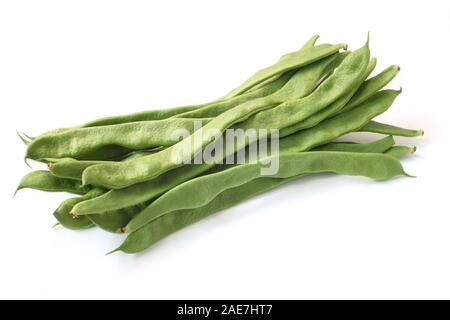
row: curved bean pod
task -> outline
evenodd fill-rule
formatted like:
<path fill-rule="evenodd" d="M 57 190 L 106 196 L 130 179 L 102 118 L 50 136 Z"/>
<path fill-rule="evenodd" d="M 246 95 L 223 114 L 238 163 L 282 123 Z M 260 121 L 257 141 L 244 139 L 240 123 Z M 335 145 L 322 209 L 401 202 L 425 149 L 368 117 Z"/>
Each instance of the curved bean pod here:
<path fill-rule="evenodd" d="M 314 127 L 304 130 L 280 140 L 280 150 L 300 150 L 305 151 L 332 141 L 338 137 L 357 130 L 362 127 L 372 119 L 377 116 L 385 112 L 393 103 L 401 91 L 389 90 L 382 90 L 357 107 L 344 113 L 339 114 L 334 117 L 324 121 Z"/>
<path fill-rule="evenodd" d="M 232 97 L 238 95 L 252 87 L 274 76 L 299 68 L 333 54 L 339 52 L 339 50 L 348 48 L 346 44 L 332 45 L 334 46 L 325 45 L 313 46 L 302 49 L 297 53 L 285 54 L 278 62 L 271 66 L 263 69 L 257 72 L 240 86 L 230 92 L 226 97 Z"/>
<path fill-rule="evenodd" d="M 144 204 L 118 210 L 106 212 L 101 214 L 93 214 L 85 216 L 77 216 L 75 220 L 88 218 L 91 222 L 103 230 L 113 233 L 120 233 L 120 230 L 128 224 L 131 219 L 143 209 L 145 208 Z"/>
<path fill-rule="evenodd" d="M 365 79 L 369 76 L 376 66 L 377 60 L 374 58 L 370 60 L 365 73 L 361 75 L 358 82 L 352 90 L 331 104 L 331 105 L 312 115 L 302 122 L 299 122 L 288 127 L 281 129 L 279 135 L 283 137 L 307 128 L 313 127 L 322 121 L 334 115 L 344 108 L 349 101 L 353 96 Z"/>
<path fill-rule="evenodd" d="M 290 99 L 301 98 L 312 92 L 317 84 L 324 75 L 325 70 L 329 69 L 329 67 L 338 57 L 337 53 L 308 65 L 295 71 L 286 74 L 281 76 L 280 79 L 288 79 L 280 89 L 264 98 L 269 99 L 267 103 L 272 104 L 284 101 Z M 205 118 L 216 117 L 236 106 L 235 104 L 226 104 L 222 103 L 220 106 L 216 104 L 209 105 L 191 112 L 181 114 L 177 116 L 188 118 Z"/>
<path fill-rule="evenodd" d="M 344 112 L 354 108 L 355 107 L 372 96 L 374 94 L 385 87 L 388 83 L 392 81 L 400 71 L 400 66 L 392 65 L 384 70 L 380 73 L 364 82 L 349 102 L 340 112 Z"/>
<path fill-rule="evenodd" d="M 360 131 L 375 133 L 386 134 L 397 136 L 411 137 L 424 136 L 424 130 L 407 129 L 395 126 L 374 121 L 370 121 L 370 122 L 360 129 Z"/>
<path fill-rule="evenodd" d="M 80 181 L 68 179 L 65 179 L 57 177 L 48 171 L 40 170 L 36 170 L 38 171 L 33 171 L 23 177 L 16 191 L 16 192 L 22 189 L 27 188 L 50 192 L 66 192 L 76 194 L 86 194 L 91 188 L 87 186 L 83 186 Z"/>
<path fill-rule="evenodd" d="M 92 154 L 97 150 L 110 146 L 117 146 L 132 150 L 148 149 L 161 146 L 172 145 L 177 141 L 166 132 L 172 132 L 178 129 L 184 129 L 190 132 L 194 131 L 194 122 L 190 119 L 175 118 L 163 120 L 127 123 L 123 124 L 106 126 L 74 129 L 54 134 L 48 134 L 37 138 L 32 141 L 27 149 L 26 157 L 36 160 L 47 158 L 72 158 L 79 159 L 88 154 Z M 211 119 L 201 119 L 202 123 L 208 123 Z"/>
<path fill-rule="evenodd" d="M 402 146 L 394 146 L 392 147 L 383 153 L 392 156 L 396 158 L 399 158 L 409 154 L 412 154 L 416 152 L 416 147 Z"/>
<path fill-rule="evenodd" d="M 216 129 L 222 132 L 227 128 L 239 122 L 245 121 L 254 114 L 268 108 L 268 106 L 257 103 L 242 104 L 222 114 L 205 125 L 203 130 L 198 130 L 191 135 L 191 139 L 186 139 L 156 154 L 144 157 L 135 161 L 130 161 L 126 167 L 119 164 L 109 164 L 97 165 L 87 168 L 83 174 L 83 183 L 102 186 L 113 189 L 122 188 L 151 179 L 171 169 L 181 166 L 179 160 L 190 159 L 199 151 L 210 142 L 209 129 Z M 268 111 L 271 116 L 269 128 L 275 128 L 290 125 L 303 120 L 322 109 L 347 92 L 354 86 L 355 80 L 367 69 L 370 53 L 367 45 L 346 56 L 342 64 L 336 69 L 335 73 L 326 80 L 310 95 L 305 98 L 281 104 L 283 115 L 291 115 L 286 123 L 286 118 L 277 112 Z M 259 120 L 258 113 L 247 123 L 252 129 Z M 191 141 L 200 141 L 196 147 L 192 148 Z M 176 153 L 178 160 L 173 157 Z"/>
<path fill-rule="evenodd" d="M 49 171 L 56 176 L 62 178 L 73 179 L 82 181 L 82 174 L 84 170 L 90 166 L 98 164 L 111 163 L 111 161 L 97 161 L 79 160 L 71 158 L 54 159 L 50 158 L 45 160 L 47 163 Z M 132 153 L 125 158 L 119 161 L 127 161 L 139 158 L 149 154 L 153 153 L 153 151 L 140 151 Z"/>
<path fill-rule="evenodd" d="M 320 146 L 311 150 L 312 151 L 335 151 L 348 152 L 371 153 L 384 153 L 392 147 L 394 146 L 395 142 L 392 136 L 387 136 L 383 138 L 370 143 L 363 143 L 365 144 L 346 142 L 334 142 Z"/>

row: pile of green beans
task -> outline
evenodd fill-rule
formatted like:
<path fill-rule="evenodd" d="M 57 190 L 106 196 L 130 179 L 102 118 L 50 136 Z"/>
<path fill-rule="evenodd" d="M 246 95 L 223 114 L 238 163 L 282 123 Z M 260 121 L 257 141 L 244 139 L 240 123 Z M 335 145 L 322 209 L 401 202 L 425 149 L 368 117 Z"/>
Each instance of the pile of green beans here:
<path fill-rule="evenodd" d="M 136 253 L 144 250 L 166 236 L 207 216 L 235 205 L 251 197 L 307 175 L 318 173 L 331 173 L 365 177 L 376 180 L 384 180 L 407 175 L 398 159 L 416 151 L 415 147 L 395 144 L 394 136 L 414 137 L 423 135 L 423 131 L 403 128 L 374 121 L 374 118 L 388 110 L 402 91 L 383 89 L 401 71 L 397 65 L 389 66 L 375 76 L 371 75 L 378 61 L 370 55 L 369 42 L 355 51 L 348 51 L 346 44 L 316 44 L 319 36 L 313 36 L 297 51 L 283 55 L 276 63 L 257 72 L 242 84 L 217 100 L 202 104 L 147 111 L 99 119 L 74 127 L 54 129 L 34 138 L 19 132 L 20 138 L 26 146 L 26 158 L 46 164 L 48 169 L 33 171 L 23 177 L 17 189 L 29 188 L 50 192 L 64 192 L 78 195 L 64 201 L 53 213 L 59 224 L 74 231 L 96 226 L 108 232 L 128 234 L 123 244 L 112 252 Z M 214 146 L 211 136 L 204 133 L 213 130 L 226 143 L 226 129 L 245 130 L 265 130 L 279 133 L 279 152 L 227 165 L 225 159 L 235 159 L 240 152 L 249 150 L 263 138 L 254 136 L 238 141 L 233 148 L 227 149 L 212 162 L 195 164 L 174 161 L 173 155 L 179 153 L 179 158 L 191 160 L 198 154 Z M 336 140 L 345 134 L 366 132 L 383 135 L 368 144 Z M 278 160 L 279 170 L 271 175 L 263 175 L 261 169 L 271 160 Z M 177 130 L 183 130 L 189 134 L 181 139 L 174 138 L 173 132 Z M 202 125 L 201 130 L 196 126 L 200 120 Z"/>

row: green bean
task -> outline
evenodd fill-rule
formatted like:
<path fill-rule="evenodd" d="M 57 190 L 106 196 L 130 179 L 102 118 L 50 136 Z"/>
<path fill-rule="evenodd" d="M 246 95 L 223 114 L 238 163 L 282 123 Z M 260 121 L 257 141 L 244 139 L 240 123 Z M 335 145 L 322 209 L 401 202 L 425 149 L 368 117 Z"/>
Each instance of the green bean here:
<path fill-rule="evenodd" d="M 389 90 L 384 90 L 374 95 L 366 101 L 354 109 L 336 116 L 323 122 L 312 128 L 304 130 L 284 138 L 280 140 L 280 149 L 284 152 L 305 151 L 329 142 L 347 133 L 357 130 L 373 118 L 387 110 L 392 104 L 400 92 Z M 80 203 L 74 207 L 73 214 L 87 214 L 96 213 L 123 208 L 152 200 L 181 183 L 193 178 L 211 169 L 215 165 L 203 164 L 177 168 L 163 174 L 155 179 L 141 183 L 136 184 L 126 188 L 109 191 L 100 197 Z"/>
<path fill-rule="evenodd" d="M 23 177 L 16 191 L 16 192 L 22 189 L 27 188 L 50 192 L 66 192 L 76 194 L 83 194 L 87 193 L 91 188 L 87 186 L 83 186 L 80 181 L 60 178 L 55 176 L 48 171 L 40 170 L 36 170 L 38 171 L 33 171 Z"/>
<path fill-rule="evenodd" d="M 406 129 L 395 126 L 382 123 L 374 121 L 370 121 L 370 122 L 360 129 L 360 131 L 375 133 L 386 134 L 397 136 L 412 137 L 423 136 L 425 131 L 422 130 Z"/>
<path fill-rule="evenodd" d="M 109 211 L 101 214 L 93 214 L 85 216 L 76 216 L 75 220 L 87 218 L 93 223 L 97 226 L 103 230 L 114 233 L 120 233 L 123 227 L 125 227 L 134 216 L 145 208 L 144 204 L 122 209 L 113 211 Z"/>
<path fill-rule="evenodd" d="M 306 151 L 318 146 L 331 142 L 338 137 L 356 130 L 362 127 L 372 119 L 386 111 L 393 103 L 401 91 L 389 90 L 382 90 L 357 107 L 344 113 L 339 114 L 334 117 L 327 120 L 314 127 L 304 130 L 280 140 L 279 150 L 297 150 Z"/>
<path fill-rule="evenodd" d="M 49 158 L 44 160 L 47 162 L 48 168 L 51 173 L 58 177 L 78 180 L 82 181 L 82 174 L 85 169 L 90 166 L 98 164 L 107 163 L 111 163 L 111 161 L 93 161 L 79 160 L 71 158 L 67 158 L 57 159 Z M 138 151 L 130 154 L 125 158 L 119 161 L 127 161 L 139 158 L 149 154 L 154 153 L 151 151 Z"/>
<path fill-rule="evenodd" d="M 387 136 L 383 138 L 370 143 L 366 143 L 360 144 L 361 143 L 341 142 L 334 142 L 327 144 L 323 145 L 313 149 L 312 151 L 336 151 L 349 152 L 372 153 L 383 153 L 388 150 L 394 146 L 395 142 L 392 136 Z"/>
<path fill-rule="evenodd" d="M 55 162 L 48 162 L 48 168 L 51 173 L 57 177 L 70 179 L 81 180 L 82 172 L 88 167 L 96 164 L 107 163 L 109 161 L 82 161 L 70 158 L 64 158 L 62 159 L 55 159 L 54 158 Z"/>
<path fill-rule="evenodd" d="M 200 108 L 172 116 L 174 118 L 210 118 L 215 117 L 228 110 L 241 104 L 258 98 L 262 98 L 270 95 L 275 94 L 286 84 L 295 72 L 296 71 L 292 71 L 284 74 L 275 80 L 268 84 L 267 84 L 258 90 L 246 93 L 223 101 L 219 101 L 215 103 L 208 104 Z"/>
<path fill-rule="evenodd" d="M 156 200 L 132 219 L 123 232 L 133 232 L 155 219 L 160 217 L 167 213 L 178 210 L 198 208 L 207 204 L 225 190 L 240 186 L 261 176 L 261 168 L 266 167 L 266 163 L 261 161 L 256 163 L 237 166 L 221 172 L 196 178 L 182 184 L 172 189 Z M 287 153 L 279 155 L 279 171 L 271 177 L 282 178 L 288 178 L 299 175 L 324 172 L 331 172 L 349 175 L 356 175 L 365 176 L 377 180 L 383 180 L 405 174 L 399 161 L 391 157 L 380 154 L 370 154 L 338 152 L 319 151 L 307 153 Z"/>
<path fill-rule="evenodd" d="M 409 154 L 415 153 L 416 151 L 416 147 L 402 146 L 394 146 L 384 152 L 386 154 L 392 156 L 396 158 L 399 158 Z"/>
<path fill-rule="evenodd" d="M 79 197 L 67 199 L 57 208 L 53 214 L 57 220 L 59 224 L 68 229 L 73 230 L 80 230 L 92 227 L 93 223 L 91 222 L 87 216 L 84 216 L 79 219 L 74 219 L 70 214 L 71 210 L 75 204 L 83 200 Z"/>
<path fill-rule="evenodd" d="M 258 99 L 249 104 L 245 103 L 225 112 L 205 125 L 203 130 L 199 130 L 193 133 L 189 139 L 185 139 L 174 145 L 156 154 L 144 157 L 135 161 L 130 161 L 126 167 L 119 164 L 107 164 L 97 165 L 87 168 L 83 174 L 83 183 L 102 186 L 113 189 L 122 188 L 151 179 L 171 169 L 181 166 L 180 161 L 174 158 L 174 154 L 178 153 L 179 160 L 189 159 L 211 141 L 209 129 L 214 129 L 222 132 L 227 128 L 235 124 L 246 120 L 256 113 L 269 107 L 265 104 L 255 103 Z M 322 109 L 347 92 L 355 85 L 355 80 L 365 71 L 369 61 L 370 52 L 367 45 L 362 48 L 348 55 L 337 69 L 335 73 L 326 80 L 310 95 L 302 99 L 282 103 L 283 116 L 277 113 L 273 114 L 268 110 L 272 116 L 271 120 L 274 125 L 282 125 L 287 126 L 303 120 Z M 248 124 L 258 122 L 259 118 L 257 113 Z M 193 149 L 191 146 L 191 141 L 200 141 Z M 283 115 L 292 114 L 288 119 Z"/>
<path fill-rule="evenodd" d="M 349 102 L 340 112 L 344 112 L 350 110 L 369 98 L 374 94 L 383 88 L 396 77 L 400 70 L 399 66 L 392 65 L 384 70 L 380 73 L 364 82 Z"/>
<path fill-rule="evenodd" d="M 87 154 L 91 154 L 100 149 L 109 146 L 119 146 L 124 148 L 133 150 L 148 149 L 156 147 L 174 144 L 176 142 L 167 132 L 172 132 L 177 129 L 184 129 L 190 131 L 194 131 L 194 122 L 190 119 L 184 119 L 179 118 L 156 121 L 151 121 L 128 123 L 116 125 L 85 128 L 74 129 L 54 134 L 48 134 L 37 138 L 30 143 L 27 150 L 26 157 L 36 160 L 47 158 L 74 158 L 78 159 Z M 207 123 L 211 119 L 202 119 L 202 123 Z M 157 134 L 163 132 L 165 134 Z"/>
<path fill-rule="evenodd" d="M 339 112 L 351 99 L 360 86 L 363 82 L 370 74 L 376 66 L 376 61 L 378 61 L 374 58 L 370 60 L 365 73 L 361 75 L 358 82 L 352 90 L 334 102 L 329 106 L 322 110 L 312 115 L 305 120 L 284 128 L 280 132 L 280 136 L 283 137 L 299 131 L 303 129 L 309 128 L 314 126 L 326 119 Z"/>
<path fill-rule="evenodd" d="M 247 129 L 251 128 L 256 129 L 260 128 L 271 129 L 281 129 L 280 136 L 285 136 L 291 134 L 289 128 L 296 127 L 308 122 L 308 118 L 327 109 L 326 107 L 333 103 L 344 104 L 351 96 L 351 92 L 354 91 L 375 66 L 375 61 L 372 61 L 369 66 L 369 57 L 370 53 L 367 45 L 358 50 L 349 54 L 338 67 L 333 75 L 322 83 L 311 95 L 301 100 L 285 103 L 264 112 L 260 112 L 244 123 L 240 124 L 239 128 Z M 338 81 L 338 85 L 335 85 L 335 81 Z"/>
<path fill-rule="evenodd" d="M 80 218 L 75 219 L 70 213 L 74 205 L 82 201 L 101 195 L 104 191 L 100 189 L 93 189 L 84 195 L 80 197 L 71 198 L 64 201 L 61 204 L 54 212 L 54 216 L 61 225 L 68 229 L 75 230 L 85 229 L 94 226 L 88 216 L 78 217 Z"/>
<path fill-rule="evenodd" d="M 302 49 L 296 53 L 287 54 L 282 57 L 278 62 L 271 66 L 257 72 L 240 86 L 233 90 L 226 96 L 227 98 L 235 96 L 264 81 L 276 75 L 284 73 L 294 69 L 297 69 L 311 63 L 333 54 L 337 52 L 341 49 L 346 49 L 348 45 L 344 44 L 332 45 L 334 46 L 323 45 L 308 47 Z"/>

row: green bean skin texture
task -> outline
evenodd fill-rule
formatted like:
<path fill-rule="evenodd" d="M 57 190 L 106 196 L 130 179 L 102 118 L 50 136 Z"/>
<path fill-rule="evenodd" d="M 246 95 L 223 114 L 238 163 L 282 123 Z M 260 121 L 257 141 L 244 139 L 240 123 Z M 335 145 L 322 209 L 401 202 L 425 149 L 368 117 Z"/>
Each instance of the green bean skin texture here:
<path fill-rule="evenodd" d="M 93 227 L 93 224 L 87 216 L 84 216 L 80 218 L 75 219 L 70 213 L 74 205 L 79 202 L 83 200 L 80 197 L 73 198 L 67 199 L 61 203 L 61 205 L 57 208 L 53 214 L 57 221 L 64 227 L 71 230 L 82 230 L 88 228 Z"/>
<path fill-rule="evenodd" d="M 56 176 L 62 178 L 72 179 L 81 181 L 82 173 L 87 167 L 97 164 L 108 163 L 107 161 L 82 161 L 71 158 L 63 158 L 63 159 L 48 163 L 48 168 L 51 173 Z"/>
<path fill-rule="evenodd" d="M 177 141 L 168 134 L 178 129 L 184 129 L 192 132 L 194 128 L 194 122 L 190 119 L 185 119 L 177 118 L 157 121 L 151 121 L 128 123 L 116 125 L 95 127 L 74 129 L 50 135 L 45 135 L 36 139 L 28 146 L 26 157 L 36 160 L 48 157 L 53 158 L 73 158 L 77 159 L 87 154 L 91 154 L 101 148 L 109 146 L 118 146 L 133 150 L 148 149 L 161 146 L 172 145 Z M 201 119 L 202 123 L 207 123 L 211 119 Z"/>
<path fill-rule="evenodd" d="M 355 107 L 372 96 L 374 94 L 385 87 L 389 83 L 393 80 L 400 71 L 400 67 L 394 65 L 387 68 L 377 75 L 371 78 L 364 82 L 346 106 L 341 110 L 344 112 L 354 108 Z"/>
<path fill-rule="evenodd" d="M 297 150 L 306 151 L 318 146 L 331 142 L 338 137 L 356 130 L 362 127 L 372 119 L 386 111 L 390 107 L 401 92 L 393 90 L 382 90 L 357 107 L 344 113 L 339 114 L 334 117 L 327 120 L 314 127 L 304 130 L 280 140 L 280 150 Z"/>
<path fill-rule="evenodd" d="M 324 45 L 314 46 L 302 49 L 297 53 L 288 54 L 282 57 L 278 62 L 271 66 L 261 70 L 256 73 L 241 85 L 229 93 L 226 97 L 233 97 L 264 81 L 276 75 L 280 74 L 299 68 L 333 54 L 339 52 L 339 50 L 347 48 L 347 44 L 340 44 L 331 46 Z"/>
<path fill-rule="evenodd" d="M 369 64 L 370 54 L 369 48 L 366 44 L 365 46 L 349 54 L 337 68 L 333 74 L 327 79 L 310 95 L 302 99 L 294 101 L 289 101 L 269 110 L 257 114 L 239 127 L 244 129 L 253 128 L 281 129 L 300 123 L 314 114 L 324 109 L 335 101 L 351 91 L 358 83 L 365 73 Z"/>
<path fill-rule="evenodd" d="M 178 152 L 180 159 L 187 158 L 191 159 L 196 152 L 210 142 L 207 129 L 217 129 L 222 132 L 233 124 L 244 121 L 254 114 L 267 108 L 267 106 L 257 103 L 243 104 L 226 112 L 215 118 L 204 126 L 204 130 L 193 132 L 192 141 L 202 141 L 197 148 L 192 148 L 190 140 L 186 139 L 156 154 L 145 157 L 135 161 L 130 161 L 125 168 L 119 164 L 98 165 L 87 168 L 83 174 L 83 183 L 101 186 L 113 189 L 122 188 L 151 179 L 163 173 L 180 165 L 174 162 L 173 153 Z M 329 105 L 332 101 L 351 89 L 355 82 L 355 78 L 365 71 L 369 61 L 370 52 L 367 45 L 346 56 L 342 64 L 337 68 L 335 73 L 325 81 L 310 95 L 305 98 L 292 102 L 283 103 L 283 115 L 287 114 L 292 115 L 287 119 L 279 113 L 268 113 L 270 121 L 267 128 L 277 128 L 277 125 L 289 125 L 300 121 Z M 258 114 L 246 124 L 251 128 L 260 121 Z"/>
<path fill-rule="evenodd" d="M 386 111 L 392 104 L 400 92 L 392 90 L 385 90 L 379 92 L 357 107 L 347 112 L 340 114 L 313 127 L 281 139 L 280 142 L 280 149 L 284 152 L 295 152 L 305 151 L 329 142 L 345 134 L 359 129 L 376 116 Z M 134 185 L 123 189 L 111 190 L 106 193 L 101 197 L 80 203 L 74 207 L 75 214 L 84 214 L 99 213 L 110 210 L 115 210 L 126 207 L 135 205 L 153 199 L 181 183 L 200 175 L 213 167 L 213 165 L 203 164 L 177 168 L 163 174 L 155 179 Z"/>
<path fill-rule="evenodd" d="M 21 182 L 20 182 L 16 192 L 21 189 L 28 188 L 49 192 L 65 192 L 82 195 L 86 193 L 90 190 L 90 187 L 82 185 L 80 181 L 60 178 L 55 176 L 51 172 L 43 170 L 37 170 L 31 172 L 22 178 Z"/>
<path fill-rule="evenodd" d="M 174 118 L 210 118 L 215 117 L 228 110 L 241 104 L 249 101 L 254 99 L 261 98 L 274 94 L 283 87 L 286 83 L 292 77 L 293 72 L 289 72 L 282 75 L 278 78 L 272 81 L 259 89 L 255 91 L 250 92 L 234 97 L 206 105 L 200 108 L 191 111 L 178 114 L 172 117 Z"/>
<path fill-rule="evenodd" d="M 360 129 L 360 131 L 375 133 L 386 134 L 396 136 L 411 137 L 424 136 L 424 130 L 407 129 L 395 126 L 374 121 L 370 121 L 370 122 Z"/>
<path fill-rule="evenodd" d="M 322 121 L 334 115 L 340 111 L 349 101 L 353 96 L 363 82 L 370 74 L 376 66 L 377 60 L 374 58 L 370 60 L 365 73 L 359 78 L 358 82 L 352 90 L 340 98 L 335 101 L 330 105 L 322 110 L 308 117 L 305 121 L 296 123 L 288 127 L 283 128 L 280 132 L 279 136 L 283 137 L 307 128 L 313 127 Z"/>
<path fill-rule="evenodd" d="M 394 146 L 395 142 L 392 136 L 388 136 L 370 143 L 366 143 L 360 144 L 361 143 L 341 142 L 334 142 L 327 144 L 323 145 L 313 149 L 312 151 L 334 151 L 349 152 L 372 153 L 383 153 L 388 150 Z"/>
<path fill-rule="evenodd" d="M 288 95 L 294 95 L 302 96 L 308 93 L 308 89 L 313 87 L 318 79 L 323 69 L 319 64 L 320 69 L 313 65 L 310 69 L 316 77 L 308 78 L 309 73 L 300 73 L 295 75 L 286 83 L 284 87 L 269 97 L 261 98 L 249 101 L 225 112 L 208 123 L 204 127 L 204 131 L 213 128 L 218 128 L 222 131 L 237 121 L 259 111 L 259 110 L 271 107 L 274 103 L 281 102 Z M 174 146 L 158 153 L 144 158 L 148 158 L 148 161 L 168 167 L 160 169 L 161 173 L 175 167 L 171 159 L 174 148 L 185 145 L 187 140 L 185 139 Z M 83 180 L 84 184 L 89 184 L 89 172 L 96 169 L 107 168 L 113 169 L 120 166 L 118 163 L 110 164 L 98 165 L 87 168 L 83 174 Z M 209 142 L 209 138 L 203 137 L 201 132 L 194 132 L 196 139 L 204 140 L 202 146 Z M 309 80 L 309 86 L 305 86 L 304 75 Z M 143 165 L 148 168 L 147 172 L 151 172 L 152 166 Z M 102 185 L 101 182 L 94 179 L 96 185 Z M 146 177 L 143 181 L 134 181 L 136 183 L 151 179 Z M 127 164 L 127 168 L 131 168 L 131 161 Z M 157 160 L 161 158 L 166 159 L 166 162 Z M 136 161 L 138 166 L 143 159 Z M 121 187 L 125 187 L 135 183 L 130 183 Z M 127 169 L 127 171 L 132 171 L 132 169 Z M 304 85 L 297 85 L 297 83 L 302 84 Z M 155 158 L 154 162 L 151 158 Z M 186 149 L 191 149 L 190 146 Z"/>
<path fill-rule="evenodd" d="M 384 152 L 387 155 L 389 155 L 396 158 L 400 158 L 409 154 L 412 154 L 416 152 L 416 147 L 402 146 L 394 146 Z"/>
<path fill-rule="evenodd" d="M 105 231 L 113 233 L 121 233 L 121 230 L 130 222 L 133 217 L 145 208 L 144 204 L 118 210 L 106 212 L 101 214 L 93 214 L 85 216 L 78 216 L 75 220 L 87 218 L 94 224 L 98 227 Z"/>
<path fill-rule="evenodd" d="M 271 94 L 264 97 L 268 104 L 272 104 L 284 101 L 290 98 L 300 98 L 305 96 L 311 92 L 322 77 L 324 72 L 332 62 L 338 58 L 337 53 L 308 65 L 295 71 L 283 75 L 279 78 L 285 84 Z M 224 104 L 220 106 L 213 104 L 188 113 L 184 113 L 179 115 L 185 118 L 205 118 L 216 117 L 225 112 L 231 109 L 230 105 Z M 242 97 L 247 95 L 245 94 L 237 97 Z M 237 105 L 231 105 L 231 107 L 235 107 Z"/>
<path fill-rule="evenodd" d="M 71 158 L 66 158 L 58 159 L 50 158 L 45 160 L 47 163 L 49 171 L 56 176 L 62 178 L 73 179 L 82 181 L 82 174 L 85 169 L 93 165 L 107 163 L 111 163 L 111 161 L 94 161 L 78 160 Z M 124 162 L 142 157 L 149 154 L 154 153 L 151 151 L 140 151 L 138 152 L 133 152 L 123 159 L 119 160 Z"/>
<path fill-rule="evenodd" d="M 260 177 L 260 169 L 266 165 L 258 161 L 258 163 L 237 166 L 219 173 L 204 176 L 193 179 L 178 186 L 169 191 L 155 201 L 131 220 L 124 231 L 128 233 L 136 230 L 153 220 L 169 212 L 184 209 L 191 209 L 203 206 L 227 189 L 239 186 Z M 335 152 L 318 151 L 307 153 L 288 153 L 279 155 L 279 172 L 270 177 L 279 178 L 286 178 L 306 174 L 325 172 L 331 172 L 349 175 L 361 175 L 377 180 L 383 180 L 405 174 L 399 161 L 392 157 L 379 154 L 370 154 Z M 353 165 L 357 162 L 359 166 Z"/>

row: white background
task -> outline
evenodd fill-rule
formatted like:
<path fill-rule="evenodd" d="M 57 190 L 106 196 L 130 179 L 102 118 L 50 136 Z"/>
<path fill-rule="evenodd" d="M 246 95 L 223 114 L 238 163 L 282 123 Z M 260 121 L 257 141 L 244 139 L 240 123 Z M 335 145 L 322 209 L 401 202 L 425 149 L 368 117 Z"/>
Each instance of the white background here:
<path fill-rule="evenodd" d="M 450 1 L 444 1 L 210 1 L 11 1 L 0 1 L 0 59 L 1 165 L 0 298 L 332 298 L 450 298 L 449 148 L 449 97 Z M 326 176 L 303 179 L 209 218 L 162 241 L 146 252 L 135 256 L 120 254 L 105 256 L 106 252 L 120 244 L 122 237 L 95 230 L 76 232 L 50 228 L 55 223 L 52 212 L 66 196 L 26 190 L 11 198 L 19 179 L 30 170 L 23 163 L 24 148 L 15 133 L 17 129 L 33 136 L 52 128 L 78 124 L 98 117 L 147 109 L 205 102 L 223 95 L 256 71 L 275 62 L 282 54 L 298 49 L 312 34 L 320 34 L 323 42 L 347 42 L 352 50 L 364 43 L 367 31 L 371 31 L 371 50 L 378 59 L 377 71 L 391 64 L 399 64 L 403 70 L 390 87 L 403 86 L 404 92 L 382 119 L 394 124 L 425 129 L 424 138 L 402 139 L 397 141 L 417 145 L 418 152 L 404 161 L 405 169 L 419 178 L 402 178 L 380 183 L 361 178 Z"/>

